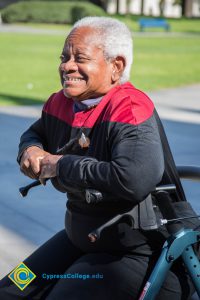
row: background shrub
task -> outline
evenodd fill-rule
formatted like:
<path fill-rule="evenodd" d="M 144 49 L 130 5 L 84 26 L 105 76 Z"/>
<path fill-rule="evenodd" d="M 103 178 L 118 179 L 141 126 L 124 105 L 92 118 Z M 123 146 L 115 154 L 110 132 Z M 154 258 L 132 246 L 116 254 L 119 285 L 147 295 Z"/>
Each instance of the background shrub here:
<path fill-rule="evenodd" d="M 17 3 L 9 5 L 9 6 L 2 10 L 2 18 L 3 22 L 8 23 L 22 22 L 43 23 L 49 23 L 72 24 L 77 20 L 82 17 L 89 16 L 101 16 L 105 15 L 104 10 L 97 6 L 91 3 L 82 1 L 69 1 L 71 2 L 65 1 L 22 1 Z"/>
<path fill-rule="evenodd" d="M 100 7 L 100 10 L 98 6 L 92 7 L 92 10 L 91 8 L 91 4 L 89 3 L 80 3 L 79 5 L 72 7 L 71 12 L 72 23 L 73 23 L 82 18 L 88 16 L 101 16 L 105 15 L 105 13 Z M 99 11 L 101 10 L 101 12 Z"/>

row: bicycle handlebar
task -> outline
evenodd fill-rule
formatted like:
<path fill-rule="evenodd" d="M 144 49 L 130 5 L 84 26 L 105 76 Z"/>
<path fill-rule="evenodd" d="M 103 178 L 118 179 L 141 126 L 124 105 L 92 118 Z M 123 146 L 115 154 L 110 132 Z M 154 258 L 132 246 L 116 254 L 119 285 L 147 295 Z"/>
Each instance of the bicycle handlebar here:
<path fill-rule="evenodd" d="M 22 197 L 26 197 L 30 189 L 34 187 L 38 186 L 42 184 L 39 180 L 36 180 L 31 183 L 23 187 L 21 187 L 20 186 L 19 191 Z M 48 180 L 50 179 L 46 179 L 45 182 Z"/>
<path fill-rule="evenodd" d="M 200 167 L 198 166 L 177 166 L 177 170 L 180 178 L 185 179 L 200 181 Z"/>
<path fill-rule="evenodd" d="M 180 178 L 185 179 L 195 180 L 200 181 L 200 167 L 198 166 L 177 166 L 177 170 L 180 177 Z M 38 180 L 35 181 L 28 185 L 20 188 L 19 191 L 22 196 L 23 197 L 27 196 L 28 193 L 31 188 L 37 186 L 41 184 L 42 183 Z"/>
<path fill-rule="evenodd" d="M 156 201 L 161 212 L 163 217 L 166 219 L 174 219 L 174 222 L 166 223 L 166 226 L 169 233 L 172 234 L 176 233 L 180 230 L 184 228 L 183 224 L 182 223 L 179 219 L 172 205 L 172 201 L 170 195 L 170 194 L 167 190 L 163 189 L 156 192 L 155 193 Z M 176 188 L 177 187 L 173 187 L 175 185 L 172 185 L 172 190 L 170 191 L 175 192 Z"/>
<path fill-rule="evenodd" d="M 153 194 L 155 194 L 157 199 L 159 203 L 159 207 L 164 218 L 169 219 L 177 219 L 177 216 L 172 208 L 169 193 L 175 192 L 176 187 L 172 184 L 170 185 L 162 186 L 158 186 L 154 192 L 153 190 Z M 177 166 L 177 170 L 180 178 L 185 179 L 196 180 L 200 181 L 200 167 L 192 166 Z M 92 232 L 89 233 L 88 236 L 91 242 L 95 242 L 99 238 L 102 231 L 103 230 L 108 227 L 119 221 L 124 215 L 117 215 L 106 223 Z M 19 189 L 20 193 L 23 197 L 27 196 L 28 192 L 33 187 L 38 186 L 42 183 L 38 180 L 35 180 L 30 184 Z M 174 233 L 183 228 L 182 223 L 179 221 L 171 223 L 166 225 L 170 233 Z M 127 212 L 125 217 L 131 217 Z"/>

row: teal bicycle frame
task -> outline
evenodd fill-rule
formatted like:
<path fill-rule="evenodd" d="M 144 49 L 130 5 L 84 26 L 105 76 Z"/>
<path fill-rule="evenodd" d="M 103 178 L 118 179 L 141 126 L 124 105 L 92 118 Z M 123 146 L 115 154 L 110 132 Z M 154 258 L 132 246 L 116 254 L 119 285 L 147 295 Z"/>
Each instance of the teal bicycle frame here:
<path fill-rule="evenodd" d="M 197 293 L 200 299 L 200 263 L 199 259 L 193 249 L 193 245 L 200 241 L 200 231 L 194 231 L 190 229 L 184 229 L 181 224 L 174 223 L 174 228 L 172 223 L 170 230 L 171 235 L 164 244 L 162 250 L 161 254 L 149 278 L 146 283 L 138 300 L 153 300 L 158 293 L 167 275 L 167 273 L 171 267 L 174 261 L 181 256 L 181 257 L 193 283 Z M 200 180 L 200 167 L 177 167 L 179 174 L 180 178 L 195 180 Z M 163 202 L 167 202 L 167 209 L 165 212 L 172 209 L 169 198 L 167 201 L 167 194 L 164 190 L 160 192 L 158 199 L 159 207 L 162 208 Z M 164 215 L 164 217 L 170 217 L 168 216 Z"/>
<path fill-rule="evenodd" d="M 164 243 L 161 254 L 156 264 L 150 277 L 146 283 L 144 288 L 138 300 L 153 300 L 156 296 L 160 289 L 167 275 L 167 273 L 176 259 L 181 256 L 188 272 L 192 280 L 197 293 L 200 299 L 200 263 L 198 258 L 193 249 L 192 245 L 200 241 L 200 232 L 187 229 L 182 229 L 176 233 L 171 235 L 168 240 Z"/>

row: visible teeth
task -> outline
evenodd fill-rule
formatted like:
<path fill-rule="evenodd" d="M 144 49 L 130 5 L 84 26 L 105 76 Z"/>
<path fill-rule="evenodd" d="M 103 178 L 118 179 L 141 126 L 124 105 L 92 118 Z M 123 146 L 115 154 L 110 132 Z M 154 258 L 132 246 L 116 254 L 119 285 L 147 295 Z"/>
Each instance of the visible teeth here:
<path fill-rule="evenodd" d="M 79 78 L 75 78 L 66 76 L 63 76 L 64 79 L 68 81 L 80 81 L 83 79 Z"/>

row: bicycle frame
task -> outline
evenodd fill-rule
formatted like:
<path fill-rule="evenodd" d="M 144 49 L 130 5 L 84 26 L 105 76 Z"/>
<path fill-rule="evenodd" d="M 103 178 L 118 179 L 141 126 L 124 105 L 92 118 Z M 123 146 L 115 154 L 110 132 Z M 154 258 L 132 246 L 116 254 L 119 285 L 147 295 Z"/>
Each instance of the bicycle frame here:
<path fill-rule="evenodd" d="M 194 252 L 192 245 L 199 241 L 200 241 L 200 232 L 187 229 L 183 229 L 175 234 L 170 236 L 168 240 L 164 243 L 161 254 L 141 294 L 138 300 L 152 300 L 155 298 L 161 287 L 171 266 L 176 259 L 181 256 L 195 287 L 197 293 L 200 298 L 200 263 L 198 258 Z"/>
<path fill-rule="evenodd" d="M 200 263 L 198 258 L 193 249 L 192 245 L 200 241 L 200 231 L 194 231 L 190 229 L 186 229 L 182 228 L 176 232 L 171 234 L 163 246 L 161 254 L 153 270 L 142 291 L 138 300 L 153 300 L 156 296 L 160 289 L 167 275 L 167 273 L 175 260 L 181 256 L 185 266 L 188 272 L 193 283 L 197 293 L 200 299 Z M 200 180 L 200 168 L 198 167 L 181 166 L 177 168 L 180 178 L 188 179 L 193 180 Z"/>

